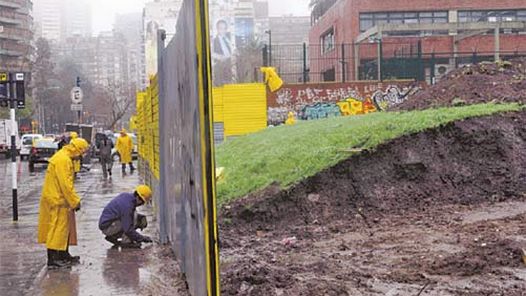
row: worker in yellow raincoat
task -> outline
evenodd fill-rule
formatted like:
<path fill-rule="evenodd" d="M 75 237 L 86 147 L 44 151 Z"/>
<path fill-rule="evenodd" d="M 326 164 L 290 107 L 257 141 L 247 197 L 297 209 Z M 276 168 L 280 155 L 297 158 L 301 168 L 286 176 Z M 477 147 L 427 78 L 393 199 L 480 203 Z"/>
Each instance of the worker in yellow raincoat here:
<path fill-rule="evenodd" d="M 288 117 L 285 123 L 287 125 L 294 125 L 296 122 L 296 120 L 293 112 L 289 112 L 288 115 Z"/>
<path fill-rule="evenodd" d="M 50 158 L 45 177 L 39 209 L 38 238 L 38 243 L 46 244 L 48 256 L 47 268 L 52 268 L 67 267 L 79 261 L 79 257 L 70 255 L 68 251 L 70 228 L 70 211 L 80 209 L 80 199 L 74 188 L 73 165 L 73 159 L 82 155 L 88 150 L 89 144 L 84 139 L 76 138 L 57 152 Z"/>
<path fill-rule="evenodd" d="M 75 176 L 76 178 L 76 174 L 81 171 L 81 160 L 79 156 L 78 158 L 73 160 L 73 165 Z M 70 140 L 72 140 L 78 138 L 78 134 L 77 133 L 73 131 L 74 132 L 70 132 Z"/>
<path fill-rule="evenodd" d="M 133 141 L 125 129 L 122 129 L 118 138 L 116 142 L 116 149 L 119 155 L 122 167 L 122 173 L 125 174 L 126 164 L 129 164 L 130 170 L 132 174 L 135 169 L 132 162 Z"/>

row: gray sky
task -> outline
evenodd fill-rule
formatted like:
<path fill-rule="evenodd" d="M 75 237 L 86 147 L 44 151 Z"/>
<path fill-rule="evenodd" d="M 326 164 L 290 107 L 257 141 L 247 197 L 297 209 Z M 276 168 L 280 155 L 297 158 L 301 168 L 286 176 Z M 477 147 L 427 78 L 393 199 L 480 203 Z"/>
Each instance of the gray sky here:
<path fill-rule="evenodd" d="M 114 21 L 115 15 L 119 13 L 140 12 L 148 0 L 89 0 L 92 4 L 93 24 L 93 30 L 96 35 L 99 31 L 111 30 Z M 268 0 L 269 2 L 270 15 L 274 16 L 287 14 L 300 15 L 308 15 L 308 0 Z"/>

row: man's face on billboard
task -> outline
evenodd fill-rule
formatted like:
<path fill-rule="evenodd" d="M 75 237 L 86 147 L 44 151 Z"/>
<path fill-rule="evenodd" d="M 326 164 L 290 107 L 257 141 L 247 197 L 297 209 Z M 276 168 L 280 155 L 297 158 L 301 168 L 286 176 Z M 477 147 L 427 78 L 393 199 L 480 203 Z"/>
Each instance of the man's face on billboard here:
<path fill-rule="evenodd" d="M 226 22 L 222 21 L 219 21 L 217 24 L 217 29 L 218 35 L 223 36 L 225 36 L 227 33 L 227 26 Z"/>

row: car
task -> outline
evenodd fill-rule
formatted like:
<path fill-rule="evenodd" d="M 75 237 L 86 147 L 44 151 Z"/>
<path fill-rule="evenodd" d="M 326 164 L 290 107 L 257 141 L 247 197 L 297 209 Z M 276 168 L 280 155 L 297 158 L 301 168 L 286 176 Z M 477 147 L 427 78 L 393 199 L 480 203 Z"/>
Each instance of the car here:
<path fill-rule="evenodd" d="M 116 142 L 118 138 L 120 135 L 120 133 L 113 133 L 115 134 L 109 136 L 112 141 L 114 145 L 114 147 L 112 150 L 112 159 L 114 162 L 119 161 L 119 154 L 116 149 Z M 133 144 L 132 159 L 135 160 L 138 158 L 137 139 L 138 138 L 134 135 L 136 134 L 128 133 L 128 134 L 132 139 Z"/>
<path fill-rule="evenodd" d="M 41 139 L 44 137 L 40 134 L 26 134 L 22 136 L 21 141 L 20 156 L 20 160 L 22 160 L 25 158 L 29 158 L 30 154 L 31 154 L 31 150 L 33 147 L 34 141 L 37 140 Z"/>
<path fill-rule="evenodd" d="M 35 168 L 35 164 L 39 163 L 43 163 L 47 164 L 49 159 L 58 151 L 58 143 L 54 139 L 48 138 L 36 139 L 31 150 L 31 153 L 29 157 L 29 171 L 34 173 Z"/>

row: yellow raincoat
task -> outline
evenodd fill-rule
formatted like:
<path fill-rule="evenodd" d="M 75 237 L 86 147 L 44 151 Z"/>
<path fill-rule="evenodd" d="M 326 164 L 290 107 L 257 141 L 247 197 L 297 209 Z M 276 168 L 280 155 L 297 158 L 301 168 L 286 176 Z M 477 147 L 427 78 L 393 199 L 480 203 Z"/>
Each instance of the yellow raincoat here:
<path fill-rule="evenodd" d="M 81 168 L 81 160 L 79 159 L 75 159 L 74 161 L 73 159 L 73 164 L 74 172 L 76 173 L 80 172 Z M 70 135 L 71 139 L 73 139 L 78 138 L 78 134 L 75 132 L 71 132 Z"/>
<path fill-rule="evenodd" d="M 289 112 L 288 115 L 288 117 L 285 123 L 287 125 L 294 125 L 296 122 L 296 120 L 293 112 Z"/>
<path fill-rule="evenodd" d="M 40 202 L 38 232 L 38 243 L 45 243 L 48 249 L 57 250 L 66 250 L 68 242 L 69 232 L 69 211 L 78 207 L 80 203 L 80 199 L 74 188 L 73 178 L 73 163 L 71 158 L 79 154 L 74 147 L 70 145 L 66 145 L 51 158 L 47 169 Z"/>
<path fill-rule="evenodd" d="M 122 133 L 117 140 L 116 143 L 116 149 L 120 156 L 120 160 L 122 164 L 127 164 L 132 162 L 132 158 L 133 144 L 132 140 L 130 136 L 126 134 L 123 137 Z"/>

